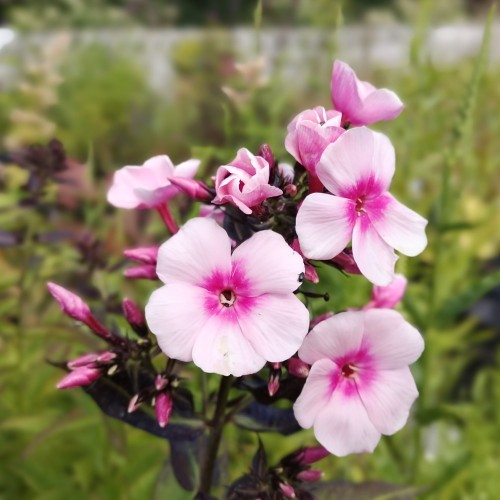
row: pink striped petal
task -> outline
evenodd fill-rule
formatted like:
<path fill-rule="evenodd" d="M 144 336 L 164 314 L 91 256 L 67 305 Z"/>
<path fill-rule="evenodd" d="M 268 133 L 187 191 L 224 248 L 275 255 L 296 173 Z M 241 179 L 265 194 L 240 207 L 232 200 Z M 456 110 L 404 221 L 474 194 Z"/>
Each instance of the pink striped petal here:
<path fill-rule="evenodd" d="M 387 435 L 393 434 L 399 430 L 406 424 L 411 406 L 418 396 L 418 391 L 411 373 L 409 367 L 405 367 L 395 370 L 385 370 L 377 371 L 374 375 L 370 385 L 358 387 L 359 395 L 371 422 L 380 433 Z"/>
<path fill-rule="evenodd" d="M 259 297 L 248 313 L 239 310 L 236 304 L 239 325 L 245 336 L 258 354 L 270 362 L 280 362 L 290 358 L 300 347 L 308 331 L 309 323 L 309 312 L 302 302 L 293 294 L 288 293 L 283 295 L 271 294 L 265 294 Z"/>
<path fill-rule="evenodd" d="M 225 375 L 241 376 L 258 372 L 267 361 L 256 352 L 249 341 L 244 337 L 233 310 L 224 310 L 218 314 L 213 315 L 205 324 L 197 337 L 193 350 L 193 362 L 206 373 L 214 373 Z"/>
<path fill-rule="evenodd" d="M 314 432 L 318 441 L 335 456 L 345 456 L 352 453 L 372 452 L 380 440 L 381 434 L 372 423 L 362 402 L 357 394 L 346 396 L 343 391 L 338 390 L 333 392 L 331 399 L 326 408 L 319 413 L 314 423 Z"/>
<path fill-rule="evenodd" d="M 191 361 L 193 348 L 196 338 L 208 319 L 201 306 L 205 302 L 207 294 L 206 290 L 184 283 L 176 283 L 167 285 L 153 292 L 145 309 L 146 320 L 151 331 L 156 335 L 159 346 L 169 357 L 182 361 Z"/>
<path fill-rule="evenodd" d="M 313 426 L 316 418 L 328 405 L 336 384 L 335 382 L 341 369 L 330 359 L 322 359 L 314 363 L 311 369 L 301 393 L 294 404 L 293 409 L 295 417 L 301 427 L 307 429 Z"/>
<path fill-rule="evenodd" d="M 355 200 L 361 197 L 370 199 L 380 195 L 389 188 L 395 169 L 395 151 L 387 136 L 364 127 L 347 130 L 334 142 L 326 147 L 316 167 L 316 173 L 323 184 L 332 194 Z"/>
<path fill-rule="evenodd" d="M 379 121 L 383 121 L 395 119 L 403 111 L 404 106 L 400 99 L 395 92 L 384 88 L 382 89 L 377 89 L 368 95 L 364 101 L 361 109 L 352 123 L 353 124 L 359 123 L 364 125 L 368 125 Z"/>
<path fill-rule="evenodd" d="M 395 264 L 398 258 L 391 247 L 381 238 L 366 216 L 359 216 L 353 230 L 352 245 L 353 257 L 361 272 L 365 277 L 373 283 L 380 286 L 386 286 L 391 283 L 394 278 L 394 270 Z"/>
<path fill-rule="evenodd" d="M 355 220 L 355 203 L 350 200 L 321 193 L 314 193 L 306 197 L 298 212 L 296 225 L 296 229 L 302 251 L 307 258 L 312 259 L 325 260 L 333 258 L 341 252 L 350 241 Z"/>
<path fill-rule="evenodd" d="M 289 246 L 281 235 L 269 230 L 264 230 L 256 233 L 249 239 L 244 242 L 234 250 L 232 258 L 233 262 L 233 276 L 244 276 L 247 286 L 244 292 L 245 296 L 256 296 L 266 293 L 288 294 L 297 289 L 301 282 L 299 277 L 304 271 L 304 265 L 302 257 Z"/>
<path fill-rule="evenodd" d="M 366 202 L 366 208 L 369 218 L 377 232 L 388 245 L 402 253 L 409 256 L 416 256 L 424 250 L 427 244 L 427 238 L 425 232 L 425 228 L 427 224 L 427 220 L 398 201 L 390 193 L 385 193 L 376 200 Z"/>
<path fill-rule="evenodd" d="M 390 370 L 402 368 L 416 361 L 424 349 L 424 343 L 421 334 L 396 311 L 388 309 L 370 309 L 365 312 L 365 325 L 362 346 L 364 350 L 370 353 L 372 366 L 382 370 Z"/>
<path fill-rule="evenodd" d="M 299 357 L 307 363 L 312 364 L 324 358 L 335 359 L 340 359 L 345 356 L 353 353 L 357 353 L 361 345 L 364 327 L 364 315 L 358 311 L 349 311 L 337 314 L 317 324 L 306 337 L 299 351 Z"/>
<path fill-rule="evenodd" d="M 158 253 L 157 270 L 158 277 L 165 283 L 181 282 L 195 284 L 199 284 L 208 279 L 215 273 L 229 275 L 231 268 L 231 242 L 227 234 L 214 220 L 206 218 L 194 218 L 187 222 L 176 235 L 171 238 L 161 246 Z"/>

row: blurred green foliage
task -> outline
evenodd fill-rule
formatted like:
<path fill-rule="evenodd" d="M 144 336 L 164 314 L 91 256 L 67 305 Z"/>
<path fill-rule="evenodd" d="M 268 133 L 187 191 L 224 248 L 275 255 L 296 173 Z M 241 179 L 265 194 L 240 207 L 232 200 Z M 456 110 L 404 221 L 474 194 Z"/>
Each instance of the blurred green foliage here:
<path fill-rule="evenodd" d="M 162 227 L 155 218 L 110 209 L 105 200 L 106 177 L 123 164 L 138 164 L 157 153 L 167 153 L 177 162 L 194 155 L 203 159 L 205 174 L 234 157 L 237 147 L 246 146 L 255 151 L 263 141 L 269 143 L 279 158 L 288 161 L 283 144 L 287 123 L 301 110 L 316 105 L 329 105 L 329 70 L 334 51 L 311 59 L 309 89 L 299 94 L 283 76 L 279 60 L 268 80 L 258 59 L 234 65 L 241 57 L 232 52 L 223 33 L 178 46 L 173 61 L 177 71 L 176 85 L 162 95 L 150 89 L 143 71 L 121 53 L 94 44 L 74 53 L 68 49 L 60 63 L 42 73 L 21 67 L 21 80 L 30 85 L 6 91 L 0 96 L 0 131 L 6 148 L 47 140 L 53 132 L 19 119 L 19 110 L 52 124 L 54 135 L 63 140 L 69 156 L 84 164 L 75 174 L 73 190 L 51 184 L 44 192 L 42 205 L 35 207 L 18 203 L 25 197 L 26 172 L 11 164 L 0 164 L 0 229 L 24 236 L 21 244 L 3 249 L 0 264 L 0 498 L 190 498 L 175 486 L 167 461 L 167 443 L 105 418 L 82 391 L 56 391 L 55 384 L 62 373 L 46 360 L 62 360 L 99 346 L 84 329 L 69 323 L 46 293 L 45 282 L 52 279 L 86 296 L 98 315 L 115 310 L 121 296 L 129 295 L 143 305 L 156 284 L 124 281 L 121 252 L 125 247 L 162 241 Z M 376 126 L 389 135 L 397 150 L 398 166 L 392 190 L 403 202 L 429 218 L 429 247 L 421 257 L 400 259 L 399 268 L 411 281 L 401 312 L 424 333 L 427 351 L 413 369 L 421 393 L 408 426 L 392 438 L 384 438 L 374 454 L 325 459 L 320 465 L 328 478 L 358 482 L 377 481 L 414 487 L 426 498 L 498 498 L 500 415 L 499 327 L 469 313 L 476 302 L 500 285 L 498 259 L 500 243 L 500 168 L 500 116 L 492 110 L 492 103 L 500 101 L 499 67 L 480 73 L 481 65 L 472 59 L 454 67 L 438 68 L 421 56 L 421 43 L 416 37 L 411 68 L 361 74 L 376 85 L 395 89 L 407 106 L 401 118 Z M 317 305 L 317 312 L 363 306 L 369 297 L 370 286 L 362 277 L 346 277 L 328 267 L 320 269 L 322 287 L 330 292 L 331 302 Z M 239 474 L 247 468 L 242 456 L 250 457 L 257 448 L 255 435 L 228 426 L 223 450 Z M 272 462 L 301 445 L 313 442 L 310 431 L 290 437 L 262 436 Z M 93 264 L 81 256 L 83 243 L 99 242 L 93 251 L 101 256 Z M 56 231 L 71 231 L 77 238 L 49 241 L 44 235 Z M 190 207 L 182 198 L 177 208 L 179 218 L 187 218 Z M 40 101 L 43 89 L 49 89 L 56 99 Z M 105 303 L 95 299 L 94 286 L 106 297 Z M 116 315 L 108 313 L 107 324 L 119 321 Z"/>

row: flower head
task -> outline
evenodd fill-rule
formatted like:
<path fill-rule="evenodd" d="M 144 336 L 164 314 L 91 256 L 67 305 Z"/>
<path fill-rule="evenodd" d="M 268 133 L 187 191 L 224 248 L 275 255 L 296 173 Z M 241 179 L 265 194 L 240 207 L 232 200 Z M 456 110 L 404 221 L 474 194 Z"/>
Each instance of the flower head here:
<path fill-rule="evenodd" d="M 376 285 L 385 286 L 393 280 L 395 263 L 397 259 L 393 249 L 412 257 L 422 252 L 427 243 L 425 232 L 426 220 L 396 200 L 388 191 L 395 167 L 395 155 L 393 146 L 384 134 L 373 132 L 364 126 L 346 131 L 335 143 L 327 147 L 317 166 L 317 175 L 330 194 L 314 193 L 306 198 L 298 212 L 296 228 L 301 248 L 305 256 L 310 259 L 328 260 L 338 255 L 352 239 L 352 253 L 361 273 Z"/>
<path fill-rule="evenodd" d="M 116 207 L 128 209 L 139 209 L 156 208 L 178 193 L 179 189 L 170 182 L 169 178 L 176 177 L 193 179 L 200 164 L 199 160 L 192 159 L 182 163 L 175 167 L 169 157 L 165 155 L 159 155 L 148 160 L 141 166 L 127 166 L 115 172 L 112 184 L 108 192 L 108 202 Z"/>
<path fill-rule="evenodd" d="M 216 196 L 212 203 L 218 204 L 231 203 L 236 206 L 244 213 L 248 215 L 252 213 L 252 208 L 262 203 L 265 199 L 283 194 L 282 190 L 269 184 L 270 172 L 270 167 L 267 161 L 262 157 L 253 155 L 248 149 L 243 148 L 238 151 L 236 158 L 230 164 L 221 166 L 217 171 L 215 182 Z"/>
<path fill-rule="evenodd" d="M 333 67 L 331 86 L 332 99 L 335 109 L 341 112 L 343 116 L 343 122 L 358 126 L 371 124 L 383 120 L 391 120 L 395 118 L 400 114 L 404 107 L 403 103 L 395 93 L 387 89 L 377 89 L 369 83 L 359 80 L 351 67 L 342 61 L 336 60 Z"/>
<path fill-rule="evenodd" d="M 370 452 L 375 448 L 382 434 L 390 435 L 401 429 L 407 421 L 410 407 L 419 394 L 408 366 L 419 357 L 423 349 L 423 339 L 417 330 L 404 320 L 400 314 L 392 310 L 382 309 L 340 313 L 318 324 L 308 335 L 299 351 L 300 358 L 312 365 L 310 374 L 301 393 L 294 406 L 295 417 L 303 428 L 313 427 L 316 438 L 324 447 L 337 456 L 344 456 L 351 453 Z"/>
<path fill-rule="evenodd" d="M 307 309 L 292 292 L 300 285 L 299 278 L 304 269 L 302 258 L 288 246 L 282 236 L 269 230 L 258 232 L 231 252 L 231 241 L 225 231 L 212 219 L 196 217 L 183 226 L 179 232 L 159 248 L 157 274 L 165 285 L 153 293 L 146 307 L 146 318 L 151 330 L 157 337 L 159 346 L 169 357 L 183 361 L 192 361 L 205 372 L 239 376 L 258 372 L 267 361 L 278 362 L 288 359 L 298 350 L 308 330 L 309 318 Z"/>
<path fill-rule="evenodd" d="M 333 110 L 326 111 L 325 108 L 319 106 L 312 109 L 306 110 L 297 115 L 288 126 L 288 133 L 285 140 L 285 147 L 289 153 L 311 173 L 315 174 L 316 166 L 323 152 L 327 145 L 335 141 L 344 131 L 341 125 L 341 120 L 342 116 L 340 112 Z"/>

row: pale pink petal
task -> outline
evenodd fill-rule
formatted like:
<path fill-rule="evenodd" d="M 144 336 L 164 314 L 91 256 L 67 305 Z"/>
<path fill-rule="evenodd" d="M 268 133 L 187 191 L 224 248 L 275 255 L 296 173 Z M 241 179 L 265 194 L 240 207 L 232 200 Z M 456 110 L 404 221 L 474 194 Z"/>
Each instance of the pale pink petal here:
<path fill-rule="evenodd" d="M 130 172 L 131 169 L 137 170 L 138 176 L 143 167 L 124 167 L 114 173 L 112 184 L 107 193 L 107 199 L 110 204 L 116 207 L 130 209 L 136 208 L 141 204 L 141 200 L 137 196 L 134 191 L 134 189 L 137 185 L 136 176 L 134 172 Z"/>
<path fill-rule="evenodd" d="M 235 304 L 238 321 L 245 338 L 249 341 L 255 351 L 269 362 L 280 362 L 290 358 L 300 347 L 308 331 L 309 323 L 309 312 L 302 302 L 291 293 L 281 295 L 273 294 L 264 294 L 254 299 L 251 307 L 248 311 L 242 310 Z"/>
<path fill-rule="evenodd" d="M 427 220 L 398 201 L 388 193 L 386 193 L 377 199 L 366 203 L 366 210 L 371 221 L 378 233 L 387 244 L 404 254 L 410 256 L 416 256 L 424 250 L 427 244 L 427 238 L 425 232 L 425 228 L 427 224 Z"/>
<path fill-rule="evenodd" d="M 151 183 L 149 186 L 155 188 L 158 182 L 165 182 L 167 178 L 174 175 L 174 166 L 170 158 L 166 155 L 159 155 L 149 159 L 144 163 L 142 168 L 147 170 L 150 174 L 149 178 Z M 154 178 L 157 182 L 152 182 Z"/>
<path fill-rule="evenodd" d="M 355 203 L 350 200 L 321 193 L 314 193 L 306 197 L 298 212 L 296 225 L 296 229 L 302 251 L 307 258 L 312 259 L 325 260 L 333 258 L 343 250 L 350 241 L 355 221 Z"/>
<path fill-rule="evenodd" d="M 366 386 L 360 385 L 358 388 L 359 395 L 370 420 L 378 431 L 383 434 L 388 435 L 394 434 L 404 426 L 408 418 L 411 406 L 418 396 L 418 392 L 412 375 L 408 367 L 404 367 L 396 370 L 382 370 L 374 373 L 370 384 Z"/>
<path fill-rule="evenodd" d="M 214 220 L 206 218 L 194 218 L 189 221 L 173 236 L 161 246 L 158 253 L 157 274 L 164 283 L 182 282 L 196 284 L 202 284 L 204 280 L 209 279 L 213 273 L 229 275 L 231 268 L 231 241 L 224 230 Z"/>
<path fill-rule="evenodd" d="M 193 350 L 193 362 L 206 373 L 216 373 L 222 375 L 242 376 L 258 372 L 265 365 L 266 360 L 255 351 L 251 344 L 243 335 L 233 310 L 223 309 L 222 311 L 214 315 L 206 322 L 196 340 Z"/>
<path fill-rule="evenodd" d="M 347 130 L 334 142 L 326 147 L 316 167 L 316 172 L 321 181 L 330 192 L 336 195 L 355 200 L 359 198 L 369 199 L 378 196 L 388 189 L 395 171 L 395 154 L 393 146 L 387 136 L 364 127 Z"/>
<path fill-rule="evenodd" d="M 248 284 L 243 293 L 247 296 L 255 296 L 264 293 L 290 293 L 297 289 L 301 282 L 299 278 L 304 271 L 304 265 L 302 257 L 289 246 L 281 235 L 269 230 L 257 232 L 233 251 L 233 269 L 232 273 L 234 277 L 243 276 Z"/>
<path fill-rule="evenodd" d="M 332 393 L 334 390 L 340 369 L 334 362 L 329 359 L 321 359 L 312 366 L 301 393 L 294 404 L 293 409 L 295 417 L 301 427 L 307 429 L 313 426 L 315 420 L 319 413 L 326 408 L 329 403 Z"/>
<path fill-rule="evenodd" d="M 380 287 L 381 286 L 374 286 L 372 292 L 372 300 L 362 309 L 381 308 L 394 308 L 402 299 L 405 293 L 407 283 L 407 279 L 402 275 L 396 273 L 394 280 L 389 285 Z"/>
<path fill-rule="evenodd" d="M 335 390 L 326 408 L 319 413 L 314 423 L 314 433 L 318 441 L 335 456 L 345 456 L 352 453 L 372 452 L 380 440 L 381 434 L 372 423 L 358 394 L 346 396 L 343 391 Z"/>
<path fill-rule="evenodd" d="M 345 114 L 348 120 L 351 120 L 351 115 L 355 115 L 357 109 L 361 107 L 362 103 L 358 92 L 356 75 L 350 66 L 343 62 L 338 60 L 336 60 L 333 67 L 331 83 L 331 91 L 332 99 L 335 109 Z"/>
<path fill-rule="evenodd" d="M 175 167 L 174 175 L 175 177 L 188 178 L 192 179 L 196 174 L 199 167 L 202 161 L 195 159 L 191 159 L 182 163 L 181 163 Z"/>
<path fill-rule="evenodd" d="M 201 288 L 183 283 L 167 284 L 153 292 L 145 308 L 146 320 L 150 329 L 157 337 L 158 343 L 163 352 L 172 358 L 182 361 L 191 361 L 194 343 L 208 319 L 203 307 L 208 292 Z"/>
<path fill-rule="evenodd" d="M 372 309 L 365 311 L 365 324 L 362 344 L 363 350 L 369 353 L 371 360 L 369 366 L 384 370 L 399 369 L 416 361 L 423 351 L 424 345 L 423 339 L 418 330 L 408 323 L 398 312 L 388 309 Z"/>
<path fill-rule="evenodd" d="M 385 286 L 391 283 L 394 278 L 394 270 L 395 264 L 398 258 L 391 247 L 381 238 L 366 216 L 360 216 L 356 222 L 353 233 L 352 244 L 353 257 L 361 272 L 365 277 L 373 283 L 380 286 Z"/>
<path fill-rule="evenodd" d="M 364 101 L 362 106 L 352 124 L 354 125 L 358 124 L 367 125 L 384 120 L 391 120 L 397 117 L 401 113 L 404 108 L 404 105 L 399 98 L 393 91 L 386 89 L 378 89 L 369 94 Z"/>
<path fill-rule="evenodd" d="M 350 311 L 337 314 L 322 321 L 315 326 L 307 336 L 299 350 L 299 357 L 307 363 L 312 364 L 321 359 L 327 358 L 332 359 L 341 359 L 345 356 L 351 354 L 356 354 L 360 348 L 363 336 L 364 324 L 364 314 L 357 311 Z"/>

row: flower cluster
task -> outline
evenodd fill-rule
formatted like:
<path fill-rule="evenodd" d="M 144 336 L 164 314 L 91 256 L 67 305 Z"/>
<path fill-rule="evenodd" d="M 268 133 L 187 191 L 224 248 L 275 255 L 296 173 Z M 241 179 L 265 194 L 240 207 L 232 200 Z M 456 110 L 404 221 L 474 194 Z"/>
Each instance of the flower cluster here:
<path fill-rule="evenodd" d="M 175 363 L 193 363 L 204 372 L 239 378 L 232 383 L 257 395 L 257 389 L 249 383 L 267 365 L 270 372 L 266 387 L 271 404 L 285 392 L 292 401 L 296 421 L 303 428 L 313 428 L 317 440 L 330 452 L 339 456 L 373 450 L 382 434 L 393 434 L 404 425 L 418 390 L 408 367 L 423 351 L 423 338 L 393 307 L 403 298 L 407 279 L 395 273 L 396 251 L 414 257 L 426 247 L 425 219 L 399 202 L 388 190 L 395 172 L 395 151 L 388 137 L 365 126 L 398 117 L 404 106 L 394 92 L 360 81 L 346 63 L 335 61 L 331 83 L 333 109 L 318 107 L 299 113 L 289 124 L 284 146 L 296 162 L 294 166 L 278 161 L 267 144 L 255 154 L 242 147 L 232 161 L 218 167 L 211 184 L 193 179 L 201 161 L 191 159 L 175 167 L 167 156 L 155 156 L 139 167 L 125 167 L 115 173 L 107 198 L 114 206 L 129 209 L 156 209 L 172 236 L 159 247 L 127 249 L 124 256 L 140 264 L 125 271 L 127 278 L 159 279 L 164 285 L 153 292 L 145 307 L 146 329 L 141 313 L 126 301 L 123 307 L 130 324 L 139 336 L 146 338 L 150 329 L 159 348 L 169 359 L 168 371 L 151 376 L 148 388 L 135 395 L 128 410 L 134 411 L 138 402 L 154 398 L 158 423 L 164 427 L 177 406 L 173 397 L 180 379 L 175 375 Z M 329 295 L 310 291 L 310 287 L 322 283 L 316 269 L 320 262 L 346 273 L 361 274 L 374 284 L 372 299 L 364 308 L 315 317 L 310 299 Z M 116 347 L 110 352 L 92 354 L 67 364 L 70 373 L 59 387 L 89 384 L 101 376 L 107 364 L 126 359 L 128 340 L 118 340 L 95 320 L 87 307 L 53 284 L 50 289 L 66 313 L 84 323 Z M 198 216 L 181 224 L 169 207 L 170 199 L 181 193 L 202 204 Z M 282 490 L 289 478 L 312 477 L 311 471 L 295 470 L 287 479 L 273 479 Z"/>

